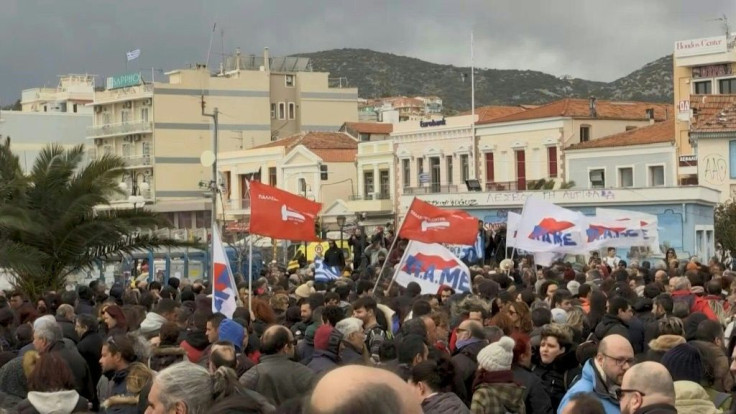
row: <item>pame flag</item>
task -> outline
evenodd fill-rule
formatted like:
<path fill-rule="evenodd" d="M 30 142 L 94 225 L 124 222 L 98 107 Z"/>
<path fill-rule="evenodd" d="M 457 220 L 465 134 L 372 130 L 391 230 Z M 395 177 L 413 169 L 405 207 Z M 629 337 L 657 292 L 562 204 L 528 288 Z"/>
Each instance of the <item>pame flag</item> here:
<path fill-rule="evenodd" d="M 320 282 L 327 282 L 331 281 L 336 280 L 341 276 L 341 269 L 337 266 L 329 266 L 325 264 L 322 258 L 318 258 L 314 260 L 315 269 L 314 267 L 314 277 L 315 281 Z"/>
<path fill-rule="evenodd" d="M 605 247 L 627 247 L 644 245 L 643 233 L 639 222 L 635 220 L 620 220 L 616 221 L 610 220 L 604 220 L 600 217 L 588 217 L 588 226 L 586 230 L 587 242 L 588 243 L 587 250 L 598 250 Z"/>
<path fill-rule="evenodd" d="M 481 233 L 479 232 L 475 242 L 472 246 L 454 244 L 448 246 L 451 252 L 460 259 L 467 263 L 473 264 L 482 261 L 484 258 L 485 241 Z"/>
<path fill-rule="evenodd" d="M 516 248 L 532 252 L 573 252 L 585 247 L 584 231 L 586 224 L 584 217 L 581 213 L 566 209 L 539 199 L 529 197 L 526 202 L 522 214 L 516 237 Z"/>
<path fill-rule="evenodd" d="M 624 210 L 600 208 L 596 208 L 596 215 L 599 217 L 606 217 L 607 219 L 620 221 L 625 223 L 629 221 L 639 225 L 641 229 L 643 242 L 638 245 L 649 247 L 651 254 L 658 255 L 662 254 L 659 243 L 659 239 L 658 216 L 645 213 Z"/>
<path fill-rule="evenodd" d="M 395 279 L 398 284 L 405 287 L 413 281 L 420 285 L 422 294 L 436 294 L 440 286 L 445 285 L 452 287 L 457 292 L 469 292 L 471 287 L 470 274 L 468 267 L 459 260 L 450 250 L 439 244 L 428 244 L 416 241 L 410 241 L 407 247 L 401 262 L 396 266 Z"/>
<path fill-rule="evenodd" d="M 236 297 L 237 291 L 232 272 L 217 226 L 215 225 L 212 230 L 212 235 L 214 242 L 212 257 L 213 257 L 213 274 L 212 278 L 213 282 L 213 292 L 212 309 L 213 313 L 221 313 L 231 320 L 237 306 Z"/>

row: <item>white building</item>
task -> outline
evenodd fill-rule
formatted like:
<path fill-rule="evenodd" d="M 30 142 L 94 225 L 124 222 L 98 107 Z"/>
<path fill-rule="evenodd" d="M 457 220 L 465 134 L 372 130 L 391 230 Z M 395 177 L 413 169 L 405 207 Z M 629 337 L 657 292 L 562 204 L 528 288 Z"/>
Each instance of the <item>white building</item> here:
<path fill-rule="evenodd" d="M 85 105 L 92 102 L 94 98 L 95 86 L 95 79 L 94 75 L 84 74 L 69 74 L 60 76 L 59 85 L 55 88 L 47 88 L 47 87 L 27 89 L 22 91 L 21 102 L 23 112 L 53 112 L 70 113 L 93 114 L 93 108 Z"/>

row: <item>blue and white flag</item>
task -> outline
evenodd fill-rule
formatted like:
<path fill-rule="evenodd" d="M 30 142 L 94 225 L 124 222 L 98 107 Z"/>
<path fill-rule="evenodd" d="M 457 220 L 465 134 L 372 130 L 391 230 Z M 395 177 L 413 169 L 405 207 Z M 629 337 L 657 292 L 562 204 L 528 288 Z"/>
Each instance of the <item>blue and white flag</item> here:
<path fill-rule="evenodd" d="M 320 282 L 327 282 L 339 279 L 342 272 L 338 266 L 327 266 L 324 262 L 322 258 L 317 258 L 314 262 L 315 267 L 314 271 L 314 275 L 315 281 Z"/>
<path fill-rule="evenodd" d="M 142 50 L 138 49 L 137 49 L 127 52 L 126 53 L 127 61 L 131 61 L 137 59 L 140 55 Z"/>
<path fill-rule="evenodd" d="M 447 246 L 454 255 L 466 262 L 472 264 L 484 260 L 485 241 L 481 233 L 479 233 L 473 246 L 453 244 Z"/>
<path fill-rule="evenodd" d="M 407 247 L 401 261 L 396 268 L 394 277 L 397 284 L 405 287 L 412 282 L 416 282 L 420 285 L 422 294 L 436 294 L 439 288 L 444 285 L 452 287 L 457 292 L 469 292 L 471 288 L 470 272 L 467 266 L 460 261 L 451 251 L 439 244 L 428 244 L 412 240 Z"/>
<path fill-rule="evenodd" d="M 237 305 L 236 299 L 237 289 L 234 280 L 233 275 L 217 226 L 213 226 L 212 235 L 214 242 L 214 251 L 212 252 L 213 262 L 212 285 L 213 289 L 212 312 L 215 313 L 219 312 L 231 320 Z"/>

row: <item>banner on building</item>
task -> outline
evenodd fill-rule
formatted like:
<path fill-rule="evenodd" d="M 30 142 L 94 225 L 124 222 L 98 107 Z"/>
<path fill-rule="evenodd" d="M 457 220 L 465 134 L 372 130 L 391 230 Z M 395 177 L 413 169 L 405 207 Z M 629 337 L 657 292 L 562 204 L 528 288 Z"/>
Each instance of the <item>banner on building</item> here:
<path fill-rule="evenodd" d="M 397 284 L 405 287 L 412 282 L 416 282 L 421 286 L 422 294 L 436 294 L 440 286 L 444 285 L 452 287 L 458 293 L 471 291 L 470 273 L 468 267 L 449 250 L 445 247 L 435 243 L 429 244 L 411 240 L 407 246 L 401 261 L 397 266 L 394 277 Z"/>

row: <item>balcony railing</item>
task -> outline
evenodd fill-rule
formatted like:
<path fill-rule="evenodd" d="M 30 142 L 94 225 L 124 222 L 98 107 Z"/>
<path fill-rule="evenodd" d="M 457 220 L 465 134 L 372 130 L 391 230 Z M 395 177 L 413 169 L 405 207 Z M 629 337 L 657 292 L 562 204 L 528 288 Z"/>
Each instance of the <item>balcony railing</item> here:
<path fill-rule="evenodd" d="M 130 87 L 95 92 L 94 101 L 95 104 L 102 104 L 112 102 L 144 98 L 153 96 L 153 90 L 154 88 L 152 84 L 147 84 L 145 85 L 141 85 Z"/>
<path fill-rule="evenodd" d="M 517 191 L 521 190 L 522 191 L 526 190 L 526 182 L 524 185 L 520 186 L 518 181 L 512 181 L 508 182 L 487 182 L 485 186 L 486 191 Z"/>
<path fill-rule="evenodd" d="M 126 163 L 126 167 L 145 167 L 152 165 L 151 155 L 134 155 L 132 156 L 123 157 Z"/>
<path fill-rule="evenodd" d="M 428 184 L 430 185 L 419 187 L 408 187 L 404 188 L 404 194 L 423 194 L 446 193 L 457 193 L 459 190 L 457 185 L 448 185 L 432 184 Z"/>
<path fill-rule="evenodd" d="M 357 194 L 349 196 L 349 200 L 352 201 L 378 200 L 391 200 L 391 195 L 387 192 L 383 193 L 363 195 Z"/>
<path fill-rule="evenodd" d="M 152 122 L 148 121 L 138 121 L 136 122 L 109 124 L 93 126 L 88 128 L 88 138 L 93 138 L 108 137 L 120 135 L 140 133 L 152 133 Z"/>

